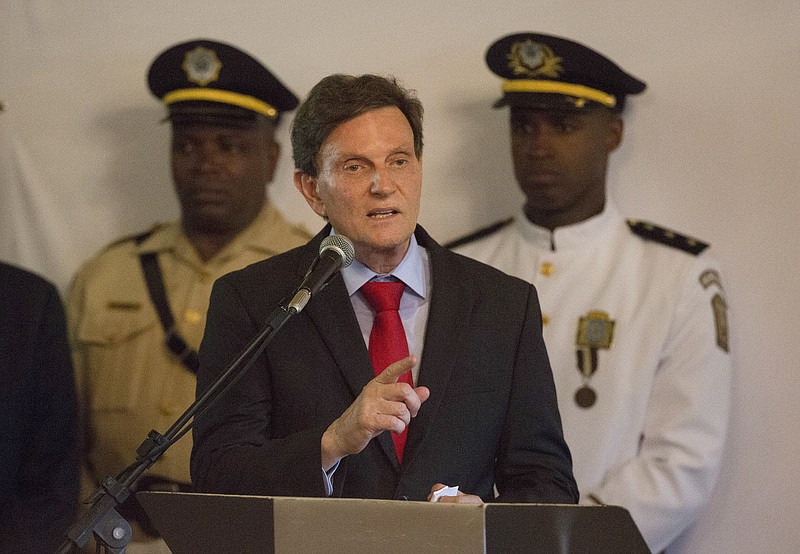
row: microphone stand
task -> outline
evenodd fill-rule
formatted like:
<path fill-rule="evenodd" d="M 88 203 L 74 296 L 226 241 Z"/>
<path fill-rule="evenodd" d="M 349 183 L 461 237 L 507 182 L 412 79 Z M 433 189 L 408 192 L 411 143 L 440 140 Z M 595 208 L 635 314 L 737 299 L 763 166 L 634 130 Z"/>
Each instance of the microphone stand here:
<path fill-rule="evenodd" d="M 131 525 L 114 509 L 130 496 L 130 488 L 143 473 L 154 464 L 165 451 L 191 429 L 191 421 L 196 414 L 204 411 L 210 406 L 243 376 L 289 318 L 301 311 L 310 298 L 310 291 L 300 288 L 289 303 L 281 303 L 270 315 L 265 326 L 258 334 L 214 381 L 208 389 L 198 398 L 189 407 L 163 435 L 152 429 L 138 449 L 136 461 L 123 470 L 116 478 L 106 477 L 88 501 L 92 505 L 69 530 L 65 541 L 56 554 L 66 554 L 86 545 L 92 533 L 96 536 L 98 551 L 102 544 L 107 552 L 123 554 L 132 537 Z"/>

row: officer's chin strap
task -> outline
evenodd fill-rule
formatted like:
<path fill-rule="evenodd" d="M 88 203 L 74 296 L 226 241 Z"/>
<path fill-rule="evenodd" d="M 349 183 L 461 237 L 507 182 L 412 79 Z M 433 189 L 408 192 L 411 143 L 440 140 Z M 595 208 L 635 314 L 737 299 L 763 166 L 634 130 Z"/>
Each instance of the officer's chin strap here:
<path fill-rule="evenodd" d="M 65 541 L 56 554 L 67 554 L 85 546 L 93 534 L 96 539 L 98 554 L 102 545 L 107 553 L 124 554 L 132 536 L 131 525 L 114 509 L 130 497 L 130 488 L 143 473 L 154 464 L 161 455 L 191 429 L 194 416 L 210 406 L 242 377 L 290 317 L 299 312 L 284 301 L 270 315 L 265 326 L 208 388 L 178 419 L 164 435 L 152 429 L 147 438 L 138 448 L 136 461 L 126 468 L 115 478 L 107 477 L 86 503 L 92 505 L 69 530 Z"/>

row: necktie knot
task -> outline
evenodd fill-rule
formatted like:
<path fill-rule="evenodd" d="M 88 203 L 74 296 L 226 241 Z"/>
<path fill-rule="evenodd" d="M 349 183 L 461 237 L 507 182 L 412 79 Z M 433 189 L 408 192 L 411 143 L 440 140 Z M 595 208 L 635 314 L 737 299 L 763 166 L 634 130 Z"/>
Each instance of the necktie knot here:
<path fill-rule="evenodd" d="M 405 286 L 403 282 L 378 282 L 374 281 L 364 284 L 361 288 L 362 293 L 367 301 L 376 313 L 391 310 L 398 311 L 400 302 Z"/>

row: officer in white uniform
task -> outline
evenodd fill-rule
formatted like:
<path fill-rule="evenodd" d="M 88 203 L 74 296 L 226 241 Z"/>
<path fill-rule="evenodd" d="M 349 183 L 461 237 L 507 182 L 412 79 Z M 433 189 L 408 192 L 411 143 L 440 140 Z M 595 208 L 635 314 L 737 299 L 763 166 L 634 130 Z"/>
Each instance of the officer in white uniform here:
<path fill-rule="evenodd" d="M 451 248 L 535 284 L 541 300 L 545 338 L 555 378 L 565 437 L 570 447 L 582 504 L 612 504 L 627 507 L 652 551 L 662 551 L 693 522 L 708 499 L 719 471 L 728 420 L 731 374 L 725 297 L 718 266 L 705 243 L 648 223 L 623 219 L 606 193 L 606 160 L 622 141 L 622 111 L 626 95 L 641 93 L 646 85 L 597 52 L 570 40 L 541 34 L 526 33 L 503 37 L 490 47 L 485 58 L 491 70 L 503 79 L 503 96 L 494 107 L 509 106 L 512 150 L 516 178 L 527 199 L 522 214 L 450 243 Z"/>

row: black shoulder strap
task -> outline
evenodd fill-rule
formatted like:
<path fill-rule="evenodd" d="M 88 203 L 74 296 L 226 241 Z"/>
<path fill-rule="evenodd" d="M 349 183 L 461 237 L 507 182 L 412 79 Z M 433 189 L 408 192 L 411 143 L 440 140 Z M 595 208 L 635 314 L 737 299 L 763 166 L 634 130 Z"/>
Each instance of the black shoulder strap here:
<path fill-rule="evenodd" d="M 165 344 L 181 361 L 191 372 L 196 373 L 199 366 L 199 358 L 197 352 L 188 345 L 178 332 L 169 305 L 163 283 L 162 275 L 156 253 L 149 252 L 140 254 L 140 261 L 144 274 L 151 300 L 157 312 L 163 328 L 166 334 Z"/>
<path fill-rule="evenodd" d="M 644 239 L 657 242 L 673 248 L 681 250 L 693 255 L 698 255 L 708 247 L 708 244 L 700 240 L 654 224 L 650 222 L 628 219 L 627 223 L 632 232 Z"/>
<path fill-rule="evenodd" d="M 461 246 L 490 235 L 512 223 L 514 219 L 513 217 L 492 224 L 486 227 L 477 230 L 466 235 L 448 242 L 444 244 L 444 248 L 451 249 Z"/>

